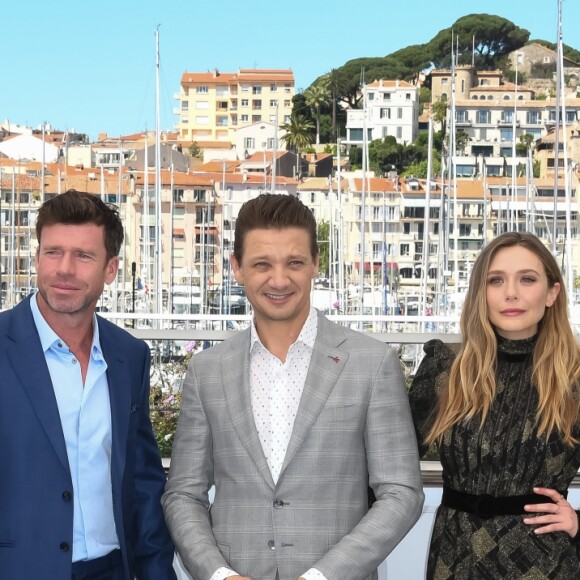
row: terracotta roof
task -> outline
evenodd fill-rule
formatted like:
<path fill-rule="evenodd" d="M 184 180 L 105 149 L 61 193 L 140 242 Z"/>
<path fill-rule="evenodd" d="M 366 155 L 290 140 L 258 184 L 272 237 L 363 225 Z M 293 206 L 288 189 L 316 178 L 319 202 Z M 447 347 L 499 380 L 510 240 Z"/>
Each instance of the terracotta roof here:
<path fill-rule="evenodd" d="M 206 163 L 203 163 L 195 168 L 195 172 L 216 172 L 214 173 L 223 172 L 225 163 L 225 169 L 226 173 L 230 173 L 235 171 L 240 167 L 240 162 L 236 160 L 212 160 Z"/>
<path fill-rule="evenodd" d="M 181 84 L 200 84 L 215 85 L 256 81 L 257 82 L 279 81 L 294 82 L 294 75 L 291 69 L 241 69 L 236 73 L 222 73 L 215 69 L 214 71 L 200 72 L 183 72 L 181 80 Z"/>
<path fill-rule="evenodd" d="M 374 177 L 365 179 L 365 191 L 370 192 L 395 192 L 396 190 L 395 184 L 392 181 L 385 178 L 378 178 Z M 362 189 L 362 184 L 363 178 L 357 177 L 353 179 L 352 178 L 353 190 L 361 193 Z"/>

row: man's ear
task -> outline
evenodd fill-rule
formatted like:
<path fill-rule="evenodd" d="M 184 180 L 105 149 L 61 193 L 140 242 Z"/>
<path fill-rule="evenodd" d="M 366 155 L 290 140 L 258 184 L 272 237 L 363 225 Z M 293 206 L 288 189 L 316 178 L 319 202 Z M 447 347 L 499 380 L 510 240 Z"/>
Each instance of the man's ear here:
<path fill-rule="evenodd" d="M 243 285 L 243 275 L 241 271 L 241 267 L 238 261 L 234 255 L 232 254 L 230 257 L 230 261 L 234 274 L 235 281 L 239 283 L 237 284 Z"/>

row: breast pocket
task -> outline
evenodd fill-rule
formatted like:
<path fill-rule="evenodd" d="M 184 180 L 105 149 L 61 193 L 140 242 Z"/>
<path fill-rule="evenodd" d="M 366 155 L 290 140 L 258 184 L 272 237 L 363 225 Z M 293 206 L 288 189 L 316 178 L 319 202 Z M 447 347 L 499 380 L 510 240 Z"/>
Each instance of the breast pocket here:
<path fill-rule="evenodd" d="M 330 405 L 326 405 L 321 412 L 319 418 L 319 423 L 329 425 L 358 425 L 360 422 L 363 415 L 361 405 L 351 403 L 353 404 Z"/>

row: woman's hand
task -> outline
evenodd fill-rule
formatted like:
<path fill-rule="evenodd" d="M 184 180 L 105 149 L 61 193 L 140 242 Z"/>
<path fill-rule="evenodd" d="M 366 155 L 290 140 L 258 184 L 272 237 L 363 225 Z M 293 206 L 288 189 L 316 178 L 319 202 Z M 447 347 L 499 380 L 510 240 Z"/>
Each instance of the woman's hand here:
<path fill-rule="evenodd" d="M 533 532 L 537 534 L 542 534 L 563 531 L 573 538 L 577 535 L 579 527 L 578 516 L 571 505 L 558 491 L 551 489 L 538 487 L 533 490 L 536 494 L 544 495 L 551 499 L 553 503 L 530 504 L 525 506 L 526 512 L 534 512 L 543 514 L 533 517 L 528 517 L 523 520 L 525 524 L 539 526 Z"/>

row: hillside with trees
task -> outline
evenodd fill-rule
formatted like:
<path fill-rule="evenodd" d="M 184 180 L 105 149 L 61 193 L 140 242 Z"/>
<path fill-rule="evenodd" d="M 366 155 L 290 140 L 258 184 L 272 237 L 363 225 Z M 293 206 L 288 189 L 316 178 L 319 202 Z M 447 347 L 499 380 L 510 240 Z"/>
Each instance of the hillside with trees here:
<path fill-rule="evenodd" d="M 510 66 L 506 56 L 530 42 L 536 42 L 555 50 L 555 44 L 541 40 L 530 41 L 530 32 L 502 17 L 486 14 L 472 14 L 460 18 L 449 27 L 439 32 L 427 43 L 408 46 L 383 57 L 362 57 L 349 60 L 343 65 L 320 76 L 303 92 L 294 97 L 294 114 L 301 117 L 300 126 L 304 128 L 304 133 L 297 136 L 303 152 L 315 143 L 336 143 L 337 135 L 344 134 L 346 119 L 346 108 L 361 108 L 361 86 L 379 79 L 416 81 L 419 74 L 433 68 L 448 68 L 451 64 L 452 52 L 456 53 L 459 64 L 474 64 L 478 70 L 504 70 L 509 78 Z M 425 164 L 427 153 L 426 139 L 421 135 L 416 144 L 402 145 L 390 140 L 374 144 L 370 149 L 371 167 L 382 172 L 386 166 L 395 166 L 401 173 L 409 167 L 416 168 Z M 564 44 L 564 56 L 576 62 L 580 61 L 580 52 Z M 420 100 L 422 104 L 430 101 L 429 81 L 421 90 Z M 351 162 L 356 163 L 359 153 L 353 150 Z M 436 148 L 441 146 L 442 139 L 436 137 Z"/>

